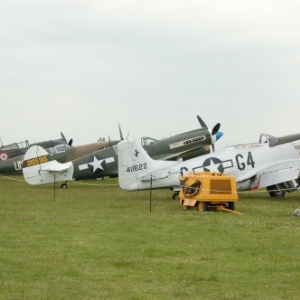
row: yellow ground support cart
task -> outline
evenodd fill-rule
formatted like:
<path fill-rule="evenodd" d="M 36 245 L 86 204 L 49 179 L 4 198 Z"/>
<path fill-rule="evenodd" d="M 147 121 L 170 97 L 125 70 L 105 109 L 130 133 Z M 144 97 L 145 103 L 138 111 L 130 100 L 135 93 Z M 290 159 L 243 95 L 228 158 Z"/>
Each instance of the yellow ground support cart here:
<path fill-rule="evenodd" d="M 186 209 L 193 207 L 197 207 L 200 211 L 219 210 L 223 210 L 233 212 L 235 208 L 234 202 L 238 200 L 235 177 L 225 174 L 203 172 L 193 173 L 189 172 L 181 177 L 181 187 L 179 195 L 180 204 Z"/>

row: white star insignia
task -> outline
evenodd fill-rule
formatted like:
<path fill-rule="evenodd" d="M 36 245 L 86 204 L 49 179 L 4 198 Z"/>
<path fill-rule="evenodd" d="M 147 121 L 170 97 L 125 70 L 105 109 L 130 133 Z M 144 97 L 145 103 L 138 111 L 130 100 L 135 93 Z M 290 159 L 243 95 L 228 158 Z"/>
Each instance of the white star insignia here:
<path fill-rule="evenodd" d="M 219 174 L 219 170 L 218 167 L 223 163 L 214 163 L 213 160 L 210 160 L 210 163 L 212 163 L 208 166 L 206 166 L 204 167 L 210 170 L 210 172 L 218 172 Z"/>
<path fill-rule="evenodd" d="M 98 161 L 95 155 L 94 157 L 94 161 L 87 164 L 93 166 L 93 172 L 94 174 L 96 170 L 99 169 L 104 170 L 103 166 L 102 168 L 102 163 L 104 160 L 105 159 L 99 160 Z"/>

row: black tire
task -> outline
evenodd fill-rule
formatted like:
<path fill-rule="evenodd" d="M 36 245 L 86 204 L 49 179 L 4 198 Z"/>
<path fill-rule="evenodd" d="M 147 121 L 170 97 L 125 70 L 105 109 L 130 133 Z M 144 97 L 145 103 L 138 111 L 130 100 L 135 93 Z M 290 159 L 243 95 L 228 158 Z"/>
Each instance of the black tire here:
<path fill-rule="evenodd" d="M 228 207 L 227 208 L 231 210 L 235 210 L 235 203 L 233 202 L 228 202 Z"/>
<path fill-rule="evenodd" d="M 285 195 L 285 191 L 279 190 L 275 191 L 273 191 L 269 192 L 270 197 L 275 198 L 283 198 Z"/>
<path fill-rule="evenodd" d="M 62 183 L 61 186 L 61 188 L 66 189 L 67 188 L 67 184 L 66 183 Z"/>
<path fill-rule="evenodd" d="M 282 190 L 276 185 L 272 185 L 267 187 L 267 191 L 269 192 L 270 197 L 275 198 L 282 198 L 284 197 L 286 192 Z"/>
<path fill-rule="evenodd" d="M 172 199 L 175 200 L 179 200 L 179 194 L 180 193 L 176 192 L 172 195 Z"/>

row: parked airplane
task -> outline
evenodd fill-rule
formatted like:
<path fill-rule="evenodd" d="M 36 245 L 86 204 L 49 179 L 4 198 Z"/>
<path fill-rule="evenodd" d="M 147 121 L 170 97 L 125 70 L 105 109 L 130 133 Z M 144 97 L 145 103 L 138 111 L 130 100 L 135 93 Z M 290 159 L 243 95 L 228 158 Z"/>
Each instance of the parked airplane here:
<path fill-rule="evenodd" d="M 49 156 L 49 160 L 56 160 L 62 163 L 71 161 L 97 151 L 99 151 L 117 144 L 120 141 L 118 140 L 114 141 L 104 141 L 88 144 L 77 146 L 72 146 L 68 144 L 64 144 L 53 146 L 55 147 L 46 148 L 47 155 Z M 4 161 L 0 161 L 0 175 L 4 175 L 6 176 L 22 174 L 22 167 L 23 163 L 24 155 L 21 155 Z M 31 148 L 39 146 L 40 145 L 33 145 Z"/>
<path fill-rule="evenodd" d="M 266 187 L 271 197 L 283 197 L 286 192 L 290 192 L 299 189 L 300 151 L 300 144 L 292 143 L 300 139 L 300 134 L 296 134 L 277 138 L 267 134 L 262 134 L 253 142 L 238 142 L 234 144 L 227 144 L 222 150 L 195 158 L 182 162 L 175 162 L 156 160 L 151 159 L 141 146 L 137 142 L 123 141 L 118 144 L 118 156 L 119 184 L 122 189 L 127 190 L 143 190 L 153 188 L 167 188 L 176 186 L 180 186 L 180 176 L 187 172 L 207 172 L 226 173 L 235 176 L 237 184 L 237 191 L 255 190 Z"/>
<path fill-rule="evenodd" d="M 45 150 L 40 147 L 35 146 L 31 148 L 26 152 L 23 163 L 23 174 L 25 179 L 28 183 L 33 185 L 51 183 L 61 181 L 65 181 L 61 186 L 66 187 L 66 181 L 73 180 L 90 179 L 108 176 L 111 177 L 118 177 L 117 154 L 117 145 L 80 157 L 65 164 L 60 164 L 61 160 L 56 159 L 54 155 L 51 157 Z M 219 132 L 220 124 L 218 124 L 211 130 L 206 127 L 191 131 L 168 138 L 157 140 L 147 137 L 142 137 L 142 143 L 146 150 L 154 157 L 162 159 L 183 159 L 183 155 L 192 155 L 197 156 L 210 151 L 209 147 L 223 135 Z M 121 140 L 123 137 L 121 133 Z"/>
<path fill-rule="evenodd" d="M 61 139 L 51 140 L 35 143 L 29 144 L 28 139 L 24 142 L 17 143 L 13 143 L 6 145 L 2 145 L 0 148 L 0 162 L 3 161 L 10 159 L 14 157 L 24 155 L 30 146 L 37 145 L 39 145 L 43 147 L 43 148 L 47 148 L 54 147 L 58 145 L 62 145 L 67 144 L 67 141 L 62 132 L 61 134 L 62 138 Z M 68 144 L 71 145 L 73 141 L 72 139 L 71 139 Z"/>

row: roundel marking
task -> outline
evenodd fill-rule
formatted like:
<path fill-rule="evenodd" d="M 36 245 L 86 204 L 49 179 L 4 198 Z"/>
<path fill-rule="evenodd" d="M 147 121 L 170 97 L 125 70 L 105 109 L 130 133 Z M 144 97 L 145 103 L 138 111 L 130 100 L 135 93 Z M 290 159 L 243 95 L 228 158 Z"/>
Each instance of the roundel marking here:
<path fill-rule="evenodd" d="M 94 155 L 89 158 L 88 165 L 89 170 L 93 173 L 101 173 L 106 167 L 106 163 L 105 158 L 99 155 Z"/>
<path fill-rule="evenodd" d="M 8 159 L 9 157 L 7 153 L 5 152 L 1 152 L 0 155 L 0 160 L 4 160 L 3 161 Z"/>
<path fill-rule="evenodd" d="M 211 157 L 211 158 L 206 159 L 203 164 L 203 170 L 206 172 L 217 172 L 222 173 L 224 172 L 224 168 L 221 160 L 215 157 Z"/>

